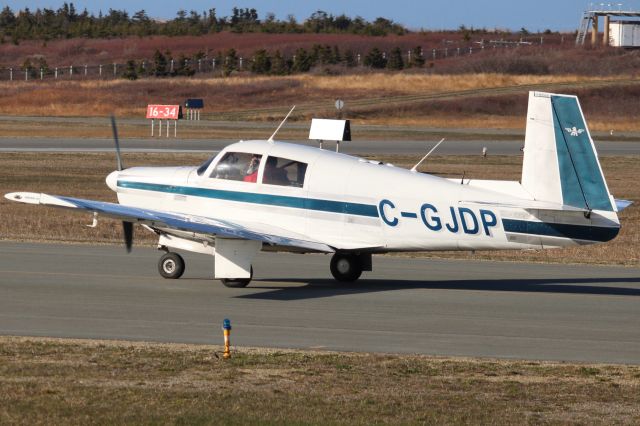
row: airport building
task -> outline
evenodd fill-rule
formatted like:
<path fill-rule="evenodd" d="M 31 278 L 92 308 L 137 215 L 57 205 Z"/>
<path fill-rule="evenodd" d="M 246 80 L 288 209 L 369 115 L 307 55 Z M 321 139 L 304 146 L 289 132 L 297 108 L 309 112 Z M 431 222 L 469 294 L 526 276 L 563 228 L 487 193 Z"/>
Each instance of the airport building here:
<path fill-rule="evenodd" d="M 603 19 L 603 24 L 602 45 L 607 46 L 630 48 L 640 48 L 640 42 L 640 11 L 608 10 L 588 10 L 583 13 L 577 34 L 576 41 L 576 45 L 584 45 L 589 30 L 591 34 L 591 45 L 599 45 L 599 20 Z"/>

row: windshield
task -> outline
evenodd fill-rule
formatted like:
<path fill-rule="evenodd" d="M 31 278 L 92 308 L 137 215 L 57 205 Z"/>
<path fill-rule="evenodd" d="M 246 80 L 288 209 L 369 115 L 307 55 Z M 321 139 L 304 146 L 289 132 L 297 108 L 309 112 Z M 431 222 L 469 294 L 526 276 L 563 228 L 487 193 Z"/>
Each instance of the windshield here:
<path fill-rule="evenodd" d="M 203 163 L 199 166 L 197 170 L 197 174 L 200 176 L 204 175 L 203 174 L 208 168 L 211 163 L 214 159 L 216 155 L 214 155 L 209 158 Z"/>

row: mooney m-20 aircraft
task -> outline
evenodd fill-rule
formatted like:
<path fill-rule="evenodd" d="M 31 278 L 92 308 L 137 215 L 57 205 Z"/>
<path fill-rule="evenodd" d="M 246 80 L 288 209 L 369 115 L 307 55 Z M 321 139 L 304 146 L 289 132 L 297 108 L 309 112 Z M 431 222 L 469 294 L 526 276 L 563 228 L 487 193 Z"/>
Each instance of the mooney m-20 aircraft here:
<path fill-rule="evenodd" d="M 620 228 L 617 212 L 631 203 L 613 199 L 609 192 L 578 99 L 574 96 L 531 92 L 529 98 L 522 177 L 520 181 L 446 179 L 356 157 L 307 146 L 264 140 L 241 141 L 228 146 L 199 167 L 136 167 L 123 169 L 118 149 L 118 169 L 106 178 L 107 185 L 116 192 L 119 204 L 37 193 L 16 192 L 5 195 L 9 200 L 89 212 L 122 220 L 127 248 L 131 248 L 133 224 L 140 224 L 159 236 L 158 247 L 166 252 L 159 260 L 159 273 L 166 278 L 180 278 L 185 268 L 183 258 L 171 249 L 214 255 L 215 277 L 230 287 L 246 287 L 253 275 L 252 262 L 260 250 L 332 253 L 330 269 L 337 281 L 356 281 L 363 271 L 372 270 L 372 253 L 410 251 L 508 249 L 542 249 L 604 242 L 615 238 Z"/>

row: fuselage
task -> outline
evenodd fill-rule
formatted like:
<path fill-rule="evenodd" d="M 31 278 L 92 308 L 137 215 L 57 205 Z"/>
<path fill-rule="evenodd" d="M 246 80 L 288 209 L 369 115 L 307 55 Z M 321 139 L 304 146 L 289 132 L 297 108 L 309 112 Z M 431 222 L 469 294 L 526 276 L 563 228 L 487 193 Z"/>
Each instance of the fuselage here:
<path fill-rule="evenodd" d="M 106 181 L 117 194 L 119 202 L 124 205 L 216 218 L 239 224 L 269 224 L 329 245 L 339 250 L 354 250 L 375 252 L 435 250 L 535 249 L 608 241 L 618 233 L 619 225 L 615 212 L 595 211 L 586 214 L 535 200 L 517 182 L 471 181 L 464 179 L 446 179 L 356 157 L 296 144 L 262 141 L 247 141 L 229 145 L 204 167 L 136 167 L 112 173 Z"/>

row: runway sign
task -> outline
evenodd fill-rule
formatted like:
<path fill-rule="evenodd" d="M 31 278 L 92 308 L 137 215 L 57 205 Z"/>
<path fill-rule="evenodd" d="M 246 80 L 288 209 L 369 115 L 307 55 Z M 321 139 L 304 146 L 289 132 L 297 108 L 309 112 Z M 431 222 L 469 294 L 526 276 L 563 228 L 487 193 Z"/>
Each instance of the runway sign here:
<path fill-rule="evenodd" d="M 178 105 L 148 105 L 146 119 L 165 119 L 178 120 L 181 116 L 181 107 Z"/>

